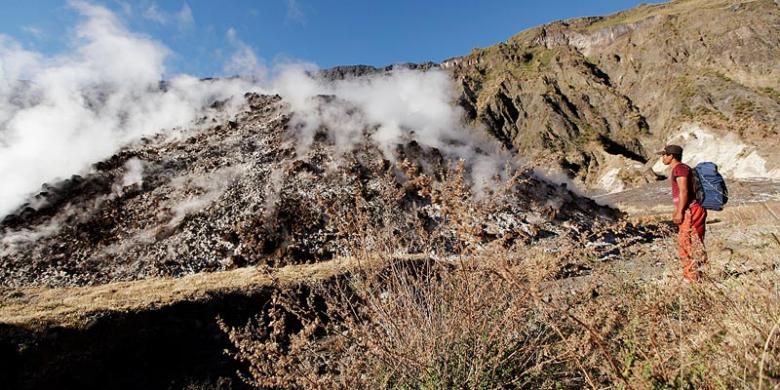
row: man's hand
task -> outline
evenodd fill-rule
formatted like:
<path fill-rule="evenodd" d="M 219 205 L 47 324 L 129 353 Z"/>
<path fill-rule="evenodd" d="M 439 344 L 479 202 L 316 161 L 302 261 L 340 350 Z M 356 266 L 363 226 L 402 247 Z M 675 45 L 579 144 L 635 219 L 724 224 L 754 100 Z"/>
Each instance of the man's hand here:
<path fill-rule="evenodd" d="M 683 220 L 683 216 L 682 212 L 675 212 L 673 216 L 673 222 L 678 225 L 682 224 Z"/>

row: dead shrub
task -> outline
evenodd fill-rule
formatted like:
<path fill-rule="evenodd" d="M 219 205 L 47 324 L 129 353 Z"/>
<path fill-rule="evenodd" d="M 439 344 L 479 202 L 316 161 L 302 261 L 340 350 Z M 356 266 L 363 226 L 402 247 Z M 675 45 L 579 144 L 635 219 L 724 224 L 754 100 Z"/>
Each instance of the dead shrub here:
<path fill-rule="evenodd" d="M 562 362 L 549 352 L 558 335 L 539 319 L 531 281 L 544 279 L 530 262 L 527 267 L 521 261 L 534 250 L 526 247 L 515 231 L 508 229 L 500 236 L 485 237 L 485 222 L 509 203 L 502 197 L 511 195 L 518 178 L 493 191 L 493 196 L 475 200 L 469 192 L 462 163 L 450 167 L 442 181 L 429 180 L 409 162 L 403 162 L 408 179 L 404 187 L 387 187 L 381 198 L 368 202 L 359 187 L 354 190 L 354 204 L 329 204 L 330 221 L 346 238 L 344 247 L 354 256 L 369 262 L 379 255 L 389 265 L 378 270 L 361 272 L 333 285 L 321 286 L 305 299 L 293 292 L 275 294 L 260 317 L 243 328 L 225 328 L 236 348 L 236 357 L 250 365 L 245 381 L 260 388 L 352 388 L 356 387 L 409 388 L 506 388 L 527 387 L 544 382 L 549 377 L 544 368 Z M 422 260 L 393 260 L 411 248 L 428 255 Z M 419 211 L 410 213 L 393 212 L 394 207 L 374 207 L 378 202 Z M 546 269 L 540 272 L 549 276 L 555 271 Z"/>
<path fill-rule="evenodd" d="M 361 314 L 351 330 L 353 341 L 363 347 L 366 361 L 366 373 L 375 386 L 397 388 L 491 388 L 522 387 L 536 382 L 545 365 L 554 362 L 556 358 L 545 353 L 555 337 L 549 327 L 539 321 L 530 290 L 517 288 L 511 279 L 514 275 L 500 271 L 492 259 L 483 256 L 465 260 L 454 268 L 428 262 L 412 269 L 395 267 L 378 276 L 363 280 L 356 292 L 363 303 Z"/>
<path fill-rule="evenodd" d="M 713 264 L 706 280 L 694 285 L 683 284 L 676 270 L 673 278 L 648 280 L 630 279 L 601 263 L 607 253 L 612 261 L 662 261 L 677 269 L 678 261 L 672 253 L 659 260 L 653 252 L 634 251 L 632 240 L 618 240 L 622 233 L 651 240 L 672 234 L 662 226 L 638 226 L 625 223 L 578 230 L 580 234 L 549 238 L 545 245 L 538 244 L 540 235 L 533 225 L 514 226 L 501 220 L 501 215 L 517 215 L 515 194 L 523 190 L 520 175 L 494 188 L 490 196 L 478 199 L 469 195 L 462 165 L 451 166 L 438 180 L 431 180 L 406 161 L 407 184 L 396 186 L 389 180 L 372 194 L 355 187 L 351 203 L 329 203 L 329 221 L 339 233 L 342 250 L 368 264 L 387 264 L 379 269 L 367 268 L 306 292 L 279 292 L 256 321 L 241 329 L 228 329 L 238 358 L 249 364 L 246 381 L 260 388 L 595 388 L 776 388 L 780 383 L 780 295 L 774 259 L 754 259 L 753 263 L 768 267 L 739 273 L 727 272 L 723 264 Z M 614 247 L 605 253 L 587 245 L 596 239 Z M 579 278 L 591 272 L 599 278 Z M 424 255 L 414 260 L 409 253 Z"/>
<path fill-rule="evenodd" d="M 642 284 L 613 277 L 607 284 L 613 286 L 598 298 L 551 308 L 550 321 L 567 336 L 567 341 L 577 353 L 571 360 L 572 364 L 583 364 L 589 375 L 601 384 L 619 383 L 628 388 L 678 389 L 723 388 L 776 388 L 780 383 L 780 337 L 777 329 L 780 318 L 780 305 L 778 299 L 778 281 L 771 275 L 750 275 L 738 280 L 710 280 L 692 285 L 678 280 L 655 284 Z"/>

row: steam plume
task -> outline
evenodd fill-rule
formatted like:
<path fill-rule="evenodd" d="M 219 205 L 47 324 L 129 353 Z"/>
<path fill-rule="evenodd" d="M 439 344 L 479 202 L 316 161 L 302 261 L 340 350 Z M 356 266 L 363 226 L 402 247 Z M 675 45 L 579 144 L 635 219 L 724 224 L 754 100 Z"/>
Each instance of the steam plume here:
<path fill-rule="evenodd" d="M 81 172 L 92 163 L 110 155 L 124 144 L 164 129 L 187 126 L 209 102 L 240 95 L 253 87 L 238 79 L 222 80 L 206 83 L 185 75 L 172 77 L 165 91 L 159 86 L 165 72 L 164 62 L 169 50 L 151 39 L 128 31 L 113 13 L 102 7 L 83 2 L 69 3 L 85 19 L 75 28 L 74 51 L 68 54 L 50 57 L 26 50 L 9 37 L 0 36 L 0 181 L 0 217 L 20 205 L 27 196 L 38 189 L 42 183 Z"/>
<path fill-rule="evenodd" d="M 169 49 L 150 38 L 129 31 L 114 13 L 103 7 L 79 1 L 69 3 L 82 17 L 82 22 L 76 26 L 72 53 L 50 57 L 27 50 L 9 37 L 0 36 L 0 182 L 0 216 L 4 216 L 20 205 L 45 182 L 83 172 L 93 163 L 109 156 L 122 146 L 145 136 L 172 129 L 193 127 L 193 120 L 204 115 L 205 107 L 215 100 L 228 100 L 227 115 L 237 109 L 245 92 L 278 93 L 291 105 L 295 120 L 293 127 L 299 153 L 305 153 L 319 128 L 327 128 L 340 153 L 347 153 L 366 139 L 378 146 L 391 161 L 395 145 L 415 141 L 424 146 L 437 148 L 451 157 L 465 159 L 477 190 L 489 178 L 500 172 L 507 160 L 497 143 L 480 135 L 480 131 L 463 125 L 463 111 L 455 103 L 456 93 L 448 73 L 438 70 L 422 71 L 400 70 L 375 76 L 337 81 L 326 81 L 312 76 L 317 68 L 311 65 L 282 65 L 268 73 L 250 46 L 241 41 L 233 28 L 226 34 L 235 52 L 224 68 L 252 76 L 251 80 L 234 78 L 204 82 L 188 75 L 171 76 L 161 89 Z M 322 95 L 335 98 L 323 105 Z M 128 166 L 129 171 L 140 172 L 140 166 Z M 272 80 L 264 81 L 270 72 Z"/>

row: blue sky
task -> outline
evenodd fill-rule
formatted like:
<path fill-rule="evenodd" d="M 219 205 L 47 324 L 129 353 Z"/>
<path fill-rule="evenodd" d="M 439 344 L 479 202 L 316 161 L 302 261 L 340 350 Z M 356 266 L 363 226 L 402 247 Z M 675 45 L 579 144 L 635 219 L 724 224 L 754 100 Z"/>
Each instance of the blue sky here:
<path fill-rule="evenodd" d="M 186 73 L 202 77 L 226 74 L 225 63 L 238 45 L 251 48 L 258 58 L 268 66 L 278 62 L 301 61 L 311 62 L 323 67 L 351 64 L 383 65 L 404 62 L 440 61 L 447 58 L 468 53 L 472 48 L 489 46 L 505 39 L 524 29 L 555 20 L 582 16 L 605 15 L 639 5 L 640 0 L 554 0 L 536 1 L 512 0 L 476 1 L 452 0 L 447 1 L 289 0 L 246 0 L 224 1 L 200 0 L 142 0 L 138 1 L 106 0 L 91 2 L 111 9 L 133 32 L 146 35 L 162 43 L 172 51 L 168 63 L 168 73 Z M 28 49 L 48 55 L 67 51 L 71 44 L 73 30 L 80 17 L 64 0 L 36 0 L 7 4 L 0 15 L 0 34 L 10 36 Z"/>

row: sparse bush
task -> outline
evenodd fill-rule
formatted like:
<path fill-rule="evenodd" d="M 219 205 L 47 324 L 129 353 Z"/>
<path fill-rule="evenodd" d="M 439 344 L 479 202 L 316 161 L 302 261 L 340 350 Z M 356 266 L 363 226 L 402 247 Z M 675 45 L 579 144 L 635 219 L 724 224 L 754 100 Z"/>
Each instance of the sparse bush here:
<path fill-rule="evenodd" d="M 231 337 L 239 348 L 239 356 L 250 363 L 249 382 L 261 387 L 336 388 L 566 388 L 599 387 L 615 384 L 624 388 L 759 388 L 773 388 L 780 384 L 780 345 L 778 285 L 772 274 L 746 276 L 723 283 L 710 280 L 695 286 L 674 282 L 644 284 L 615 277 L 602 279 L 600 286 L 587 285 L 578 289 L 582 294 L 569 295 L 566 280 L 555 283 L 549 271 L 535 276 L 534 263 L 561 263 L 561 259 L 541 256 L 530 248 L 496 248 L 449 263 L 427 261 L 387 262 L 390 266 L 352 277 L 332 287 L 321 286 L 316 296 L 323 301 L 318 310 L 312 299 L 289 296 L 273 300 L 265 320 L 250 328 L 232 331 Z"/>
<path fill-rule="evenodd" d="M 383 275 L 364 281 L 365 285 L 356 290 L 364 303 L 362 320 L 355 323 L 351 340 L 362 345 L 365 351 L 366 373 L 376 387 L 389 388 L 495 388 L 520 387 L 535 383 L 546 365 L 556 360 L 546 353 L 556 336 L 549 327 L 540 321 L 529 289 L 518 290 L 512 274 L 501 273 L 494 264 L 484 264 L 490 258 L 474 258 L 452 269 L 428 263 L 418 269 L 394 268 Z"/>
<path fill-rule="evenodd" d="M 486 222 L 503 212 L 517 188 L 518 176 L 494 189 L 492 196 L 476 200 L 469 195 L 461 167 L 452 167 L 441 181 L 429 180 L 407 164 L 407 185 L 384 193 L 388 202 L 417 195 L 436 213 L 393 213 L 373 208 L 360 194 L 353 205 L 329 214 L 340 217 L 339 230 L 350 236 L 346 250 L 366 266 L 359 272 L 310 288 L 276 293 L 257 319 L 243 328 L 224 327 L 236 347 L 236 357 L 249 365 L 245 381 L 260 388 L 602 388 L 612 386 L 635 389 L 776 388 L 780 381 L 780 289 L 773 259 L 753 259 L 757 266 L 736 275 L 722 264 L 712 264 L 707 278 L 699 284 L 686 285 L 676 277 L 641 281 L 601 266 L 599 254 L 584 245 L 595 237 L 638 228 L 623 221 L 599 229 L 593 226 L 577 235 L 554 237 L 544 244 L 509 229 L 498 235 L 487 234 Z M 612 261 L 659 261 L 654 257 L 613 243 Z M 600 273 L 597 278 L 572 278 L 582 269 Z M 660 259 L 676 269 L 677 259 L 671 252 Z M 670 233 L 641 231 L 641 239 Z M 415 256 L 404 251 L 412 246 L 420 250 Z M 397 234 L 404 225 L 410 231 L 406 237 Z M 714 241 L 710 249 L 725 245 Z M 672 238 L 660 244 L 673 246 Z"/>
<path fill-rule="evenodd" d="M 777 276 L 771 273 L 745 276 L 725 281 L 711 278 L 699 284 L 690 285 L 678 280 L 647 284 L 635 280 L 607 279 L 611 289 L 602 293 L 600 297 L 570 304 L 562 320 L 552 320 L 576 345 L 578 364 L 584 364 L 590 374 L 604 382 L 615 382 L 627 388 L 679 389 L 722 388 L 776 388 L 780 383 L 780 337 L 777 333 L 780 314 Z"/>
<path fill-rule="evenodd" d="M 319 286 L 316 292 L 308 295 L 294 292 L 276 294 L 263 315 L 243 328 L 226 329 L 237 349 L 237 357 L 249 364 L 247 382 L 260 388 L 506 388 L 532 388 L 562 380 L 577 382 L 577 378 L 562 372 L 551 374 L 566 363 L 566 357 L 553 354 L 560 339 L 553 329 L 544 322 L 530 283 L 523 282 L 523 272 L 512 261 L 514 257 L 494 257 L 490 255 L 508 255 L 504 249 L 503 253 L 492 253 L 461 260 L 458 265 L 430 261 L 388 262 L 391 266 L 351 278 L 334 286 Z"/>
<path fill-rule="evenodd" d="M 544 252 L 525 245 L 525 241 L 510 229 L 499 235 L 485 236 L 485 222 L 509 204 L 504 197 L 511 196 L 518 177 L 493 190 L 493 196 L 475 200 L 470 193 L 462 165 L 452 166 L 445 181 L 435 182 L 428 179 L 408 163 L 402 163 L 409 179 L 403 188 L 385 192 L 389 202 L 412 195 L 429 198 L 436 213 L 384 213 L 373 210 L 358 193 L 355 204 L 328 211 L 342 219 L 338 229 L 351 238 L 349 251 L 367 264 L 378 263 L 386 265 L 354 275 L 343 282 L 328 286 L 324 285 L 304 294 L 299 291 L 275 294 L 261 316 L 243 328 L 230 328 L 223 324 L 235 346 L 237 358 L 249 364 L 246 382 L 261 388 L 371 387 L 414 388 L 516 388 L 544 382 L 546 366 L 564 363 L 549 352 L 558 335 L 540 321 L 532 286 L 558 271 L 555 261 L 542 259 Z M 392 257 L 402 248 L 408 248 L 408 238 L 398 236 L 397 228 L 404 225 L 414 230 L 408 236 L 427 240 L 421 260 L 393 261 Z"/>

